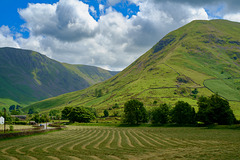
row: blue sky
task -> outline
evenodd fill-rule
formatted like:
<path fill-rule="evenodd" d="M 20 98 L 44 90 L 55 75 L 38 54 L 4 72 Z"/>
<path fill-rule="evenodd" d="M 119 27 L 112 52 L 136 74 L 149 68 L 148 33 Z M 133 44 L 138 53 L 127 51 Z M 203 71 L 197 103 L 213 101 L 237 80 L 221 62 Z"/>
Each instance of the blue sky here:
<path fill-rule="evenodd" d="M 240 22 L 240 0 L 200 0 L 140 0 L 0 0 L 0 47 L 12 47 L 33 50 L 39 52 L 59 61 L 74 64 L 84 64 L 97 66 L 112 70 L 122 70 L 147 51 L 166 34 L 194 20 L 225 19 Z"/>

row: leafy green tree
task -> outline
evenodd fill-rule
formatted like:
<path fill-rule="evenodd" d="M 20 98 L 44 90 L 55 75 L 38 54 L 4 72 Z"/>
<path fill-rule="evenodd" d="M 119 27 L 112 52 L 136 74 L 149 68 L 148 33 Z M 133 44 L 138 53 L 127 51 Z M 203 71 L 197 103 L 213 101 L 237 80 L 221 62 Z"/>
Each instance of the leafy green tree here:
<path fill-rule="evenodd" d="M 95 115 L 88 110 L 88 109 L 81 107 L 65 107 L 62 111 L 62 117 L 65 119 L 69 119 L 71 123 L 78 122 L 89 122 L 94 119 L 95 119 Z"/>
<path fill-rule="evenodd" d="M 157 124 L 157 123 L 164 124 L 168 123 L 170 119 L 170 108 L 165 102 L 164 104 L 160 104 L 160 106 L 159 107 L 155 107 L 151 112 L 151 119 L 152 123 Z"/>
<path fill-rule="evenodd" d="M 56 109 L 52 109 L 51 111 L 50 109 L 49 116 L 55 116 L 60 113 L 60 111 Z"/>
<path fill-rule="evenodd" d="M 217 94 L 213 94 L 215 95 L 208 97 L 201 96 L 198 101 L 198 104 L 199 110 L 197 114 L 198 120 L 205 123 L 206 124 L 210 124 L 217 123 L 221 125 L 226 124 L 233 124 L 236 120 L 232 110 L 231 109 L 228 101 L 222 98 Z"/>
<path fill-rule="evenodd" d="M 15 105 L 11 105 L 9 108 L 9 110 L 10 112 L 14 110 L 15 110 Z"/>
<path fill-rule="evenodd" d="M 129 124 L 135 124 L 144 123 L 148 121 L 148 115 L 146 110 L 144 106 L 143 107 L 143 103 L 137 100 L 131 100 L 127 102 L 124 105 L 124 113 L 123 122 Z"/>
<path fill-rule="evenodd" d="M 62 119 L 68 119 L 69 117 L 70 112 L 72 111 L 73 107 L 65 107 L 62 111 Z"/>
<path fill-rule="evenodd" d="M 69 112 L 68 118 L 70 121 L 71 122 L 85 122 L 85 123 L 89 122 L 94 119 L 95 119 L 94 113 L 93 115 L 89 110 L 88 110 L 82 107 L 75 107 L 73 108 L 72 109 L 70 113 Z"/>
<path fill-rule="evenodd" d="M 196 116 L 195 109 L 190 105 L 186 102 L 182 101 L 178 101 L 175 105 L 176 106 L 172 109 L 171 113 L 172 117 L 172 122 L 183 125 L 184 124 L 195 124 L 196 122 Z"/>
<path fill-rule="evenodd" d="M 109 115 L 109 114 L 108 110 L 105 109 L 103 113 L 104 113 L 104 117 L 108 117 Z"/>
<path fill-rule="evenodd" d="M 44 122 L 49 122 L 50 120 L 49 116 L 46 114 L 42 114 L 40 117 L 40 121 L 41 123 Z"/>
<path fill-rule="evenodd" d="M 34 114 L 34 113 L 38 114 L 39 112 L 36 108 L 33 107 L 29 108 L 28 113 L 29 114 Z"/>
<path fill-rule="evenodd" d="M 32 119 L 33 120 L 37 123 L 40 123 L 41 122 L 40 117 L 40 115 L 39 114 L 35 114 Z"/>

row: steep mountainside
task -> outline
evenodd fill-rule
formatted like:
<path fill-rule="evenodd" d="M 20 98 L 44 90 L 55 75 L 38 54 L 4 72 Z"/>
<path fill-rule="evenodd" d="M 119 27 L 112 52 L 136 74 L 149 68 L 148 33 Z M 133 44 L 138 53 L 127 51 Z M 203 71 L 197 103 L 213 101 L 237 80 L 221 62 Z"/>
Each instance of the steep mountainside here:
<path fill-rule="evenodd" d="M 236 114 L 240 117 L 240 110 L 235 106 L 239 105 L 240 95 L 240 23 L 232 22 L 224 20 L 212 20 L 210 21 L 194 21 L 168 34 L 152 48 L 123 71 L 108 80 L 81 91 L 70 93 L 42 101 L 34 104 L 28 107 L 41 108 L 43 111 L 52 108 L 62 108 L 69 105 L 74 106 L 81 105 L 94 107 L 98 108 L 100 113 L 104 109 L 113 106 L 116 102 L 122 107 L 127 100 L 134 98 L 141 100 L 148 107 L 154 107 L 153 101 L 158 104 L 163 102 L 173 104 L 180 99 L 189 102 L 191 105 L 196 106 L 196 98 L 201 95 L 210 95 L 214 92 L 218 92 L 222 96 L 228 100 L 232 100 L 231 104 Z M 103 91 L 103 97 L 95 97 L 95 89 Z"/>
<path fill-rule="evenodd" d="M 1 105 L 5 105 L 6 99 L 10 99 L 16 102 L 26 104 L 62 94 L 83 89 L 89 87 L 89 86 L 105 80 L 113 76 L 116 72 L 111 72 L 100 68 L 89 66 L 81 65 L 77 65 L 63 64 L 58 62 L 38 53 L 29 50 L 25 50 L 10 48 L 0 48 L 0 99 Z"/>

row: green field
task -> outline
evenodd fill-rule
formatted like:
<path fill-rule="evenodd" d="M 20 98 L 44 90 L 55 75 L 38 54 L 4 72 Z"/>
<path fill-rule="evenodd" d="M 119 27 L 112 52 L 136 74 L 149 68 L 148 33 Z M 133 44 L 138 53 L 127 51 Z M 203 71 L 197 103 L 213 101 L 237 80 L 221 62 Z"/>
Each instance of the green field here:
<path fill-rule="evenodd" d="M 0 141 L 0 160 L 18 159 L 21 160 L 29 159 L 34 160 L 40 159 L 48 160 L 70 160 L 68 159 L 76 160 L 80 159 L 95 160 L 107 159 L 111 160 L 128 159 L 207 159 L 238 159 L 240 156 L 240 147 L 239 143 L 240 139 L 240 130 L 220 129 L 193 128 L 189 127 L 111 127 L 89 126 L 68 126 L 67 129 L 61 131 L 38 135 Z"/>
<path fill-rule="evenodd" d="M 213 91 L 213 92 L 217 93 L 225 98 L 229 100 L 236 101 L 240 101 L 240 78 L 234 78 L 230 79 L 218 79 L 206 80 L 205 83 L 206 87 L 207 87 Z"/>

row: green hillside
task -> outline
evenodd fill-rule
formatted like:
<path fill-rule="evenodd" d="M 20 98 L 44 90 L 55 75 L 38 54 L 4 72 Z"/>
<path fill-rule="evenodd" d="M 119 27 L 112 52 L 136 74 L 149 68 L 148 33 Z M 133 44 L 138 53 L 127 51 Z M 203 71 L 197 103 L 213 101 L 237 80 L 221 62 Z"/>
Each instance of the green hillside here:
<path fill-rule="evenodd" d="M 89 87 L 89 86 L 105 80 L 113 76 L 116 72 L 111 72 L 100 68 L 89 66 L 82 65 L 78 65 L 63 64 L 58 62 L 38 53 L 29 50 L 25 50 L 10 48 L 0 48 L 0 104 L 3 106 L 7 106 L 12 105 L 13 102 L 23 104 L 27 104 L 62 94 L 83 89 Z"/>
<path fill-rule="evenodd" d="M 149 108 L 154 107 L 153 102 L 174 104 L 178 100 L 188 101 L 191 105 L 196 106 L 196 98 L 202 95 L 210 96 L 214 92 L 218 92 L 223 97 L 231 101 L 234 100 L 231 104 L 234 109 L 234 113 L 240 118 L 240 108 L 236 107 L 240 104 L 240 88 L 238 79 L 240 74 L 240 23 L 232 22 L 224 20 L 213 20 L 209 21 L 194 21 L 168 34 L 162 39 L 152 48 L 119 74 L 104 82 L 83 90 L 62 95 L 39 102 L 28 107 L 36 107 L 46 111 L 52 108 L 62 108 L 66 106 L 75 106 L 80 105 L 88 107 L 96 107 L 100 114 L 105 109 L 111 107 L 116 103 L 120 104 L 120 109 L 110 110 L 110 115 L 117 110 L 121 112 L 124 103 L 131 98 L 139 99 Z M 103 91 L 103 97 L 95 97 L 95 89 Z M 193 90 L 198 90 L 194 95 Z"/>

